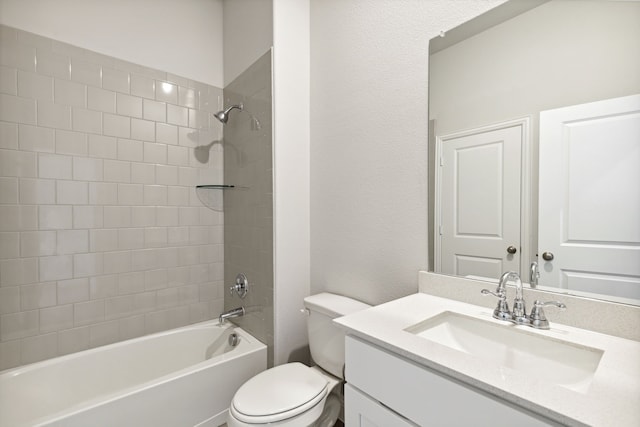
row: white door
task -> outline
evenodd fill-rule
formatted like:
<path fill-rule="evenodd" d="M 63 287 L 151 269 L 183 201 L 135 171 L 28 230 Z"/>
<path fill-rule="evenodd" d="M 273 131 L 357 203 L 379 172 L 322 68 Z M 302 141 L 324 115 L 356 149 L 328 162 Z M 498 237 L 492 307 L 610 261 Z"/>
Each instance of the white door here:
<path fill-rule="evenodd" d="M 477 276 L 497 279 L 505 271 L 520 272 L 520 257 L 521 159 L 523 131 L 522 124 L 487 131 L 483 130 L 468 132 L 459 137 L 453 136 L 438 138 L 441 156 L 437 195 L 439 202 L 439 223 L 435 225 L 439 239 L 436 244 L 436 272 L 466 276 Z"/>
<path fill-rule="evenodd" d="M 539 242 L 540 284 L 568 289 L 578 293 L 583 292 L 616 296 L 625 299 L 640 300 L 640 95 L 636 95 L 540 112 L 539 224 Z"/>

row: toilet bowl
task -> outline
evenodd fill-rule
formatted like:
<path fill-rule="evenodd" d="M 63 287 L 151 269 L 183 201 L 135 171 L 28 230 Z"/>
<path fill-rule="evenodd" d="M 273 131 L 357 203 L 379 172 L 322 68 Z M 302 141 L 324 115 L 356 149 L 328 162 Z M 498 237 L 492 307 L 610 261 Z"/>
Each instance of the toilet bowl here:
<path fill-rule="evenodd" d="M 339 385 L 343 379 L 344 353 L 344 332 L 333 324 L 332 319 L 368 308 L 367 304 L 334 294 L 322 293 L 305 298 L 304 304 L 308 314 L 307 324 L 309 335 L 309 342 L 312 358 L 318 366 L 309 367 L 301 363 L 296 362 L 284 364 L 267 370 L 255 376 L 242 385 L 233 398 L 228 412 L 227 423 L 229 427 L 286 426 L 301 426 L 330 427 L 334 425 L 340 412 Z"/>

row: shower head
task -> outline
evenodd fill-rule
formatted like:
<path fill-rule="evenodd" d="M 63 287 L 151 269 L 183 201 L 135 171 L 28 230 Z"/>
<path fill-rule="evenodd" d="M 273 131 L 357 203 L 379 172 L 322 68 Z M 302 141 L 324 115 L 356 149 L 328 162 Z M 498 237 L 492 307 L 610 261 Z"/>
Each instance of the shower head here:
<path fill-rule="evenodd" d="M 226 124 L 228 121 L 229 116 L 229 112 L 233 109 L 238 109 L 242 111 L 244 108 L 242 103 L 237 105 L 233 105 L 225 109 L 214 114 L 214 118 L 215 116 L 221 123 Z"/>

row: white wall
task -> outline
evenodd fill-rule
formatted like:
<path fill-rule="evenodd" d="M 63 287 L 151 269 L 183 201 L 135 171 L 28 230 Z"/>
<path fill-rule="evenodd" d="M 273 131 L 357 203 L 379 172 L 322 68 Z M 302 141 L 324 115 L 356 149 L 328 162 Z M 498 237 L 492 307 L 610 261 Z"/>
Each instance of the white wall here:
<path fill-rule="evenodd" d="M 223 87 L 223 25 L 222 0 L 108 0 L 0 0 L 0 23 L 38 34 L 101 53 L 219 87 Z"/>
<path fill-rule="evenodd" d="M 274 37 L 273 64 L 274 70 L 274 253 L 275 260 L 274 313 L 275 330 L 274 361 L 276 365 L 292 360 L 303 360 L 307 342 L 306 319 L 300 312 L 303 297 L 309 295 L 310 247 L 310 224 L 309 145 L 310 141 L 309 106 L 310 45 L 309 40 L 309 0 L 273 0 Z"/>
<path fill-rule="evenodd" d="M 442 30 L 447 30 L 503 2 L 499 0 L 471 0 L 460 2 L 445 0 L 409 0 L 400 2 L 393 0 L 311 0 L 311 293 L 327 290 L 376 304 L 417 291 L 417 271 L 427 267 L 427 205 L 428 41 Z"/>
<path fill-rule="evenodd" d="M 271 48 L 273 41 L 273 0 L 223 0 L 224 24 L 224 86 L 226 86 Z"/>

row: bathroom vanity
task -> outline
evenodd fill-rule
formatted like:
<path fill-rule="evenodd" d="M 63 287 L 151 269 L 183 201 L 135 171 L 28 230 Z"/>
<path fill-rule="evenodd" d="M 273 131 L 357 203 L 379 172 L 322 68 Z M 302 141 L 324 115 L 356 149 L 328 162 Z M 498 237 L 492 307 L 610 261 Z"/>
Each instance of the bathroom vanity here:
<path fill-rule="evenodd" d="M 346 351 L 345 420 L 347 426 L 412 426 L 419 425 L 532 426 L 559 425 L 582 426 L 640 426 L 640 342 L 556 323 L 550 310 L 551 330 L 541 330 L 510 324 L 492 318 L 492 309 L 423 293 L 418 293 L 335 320 L 347 330 Z"/>

